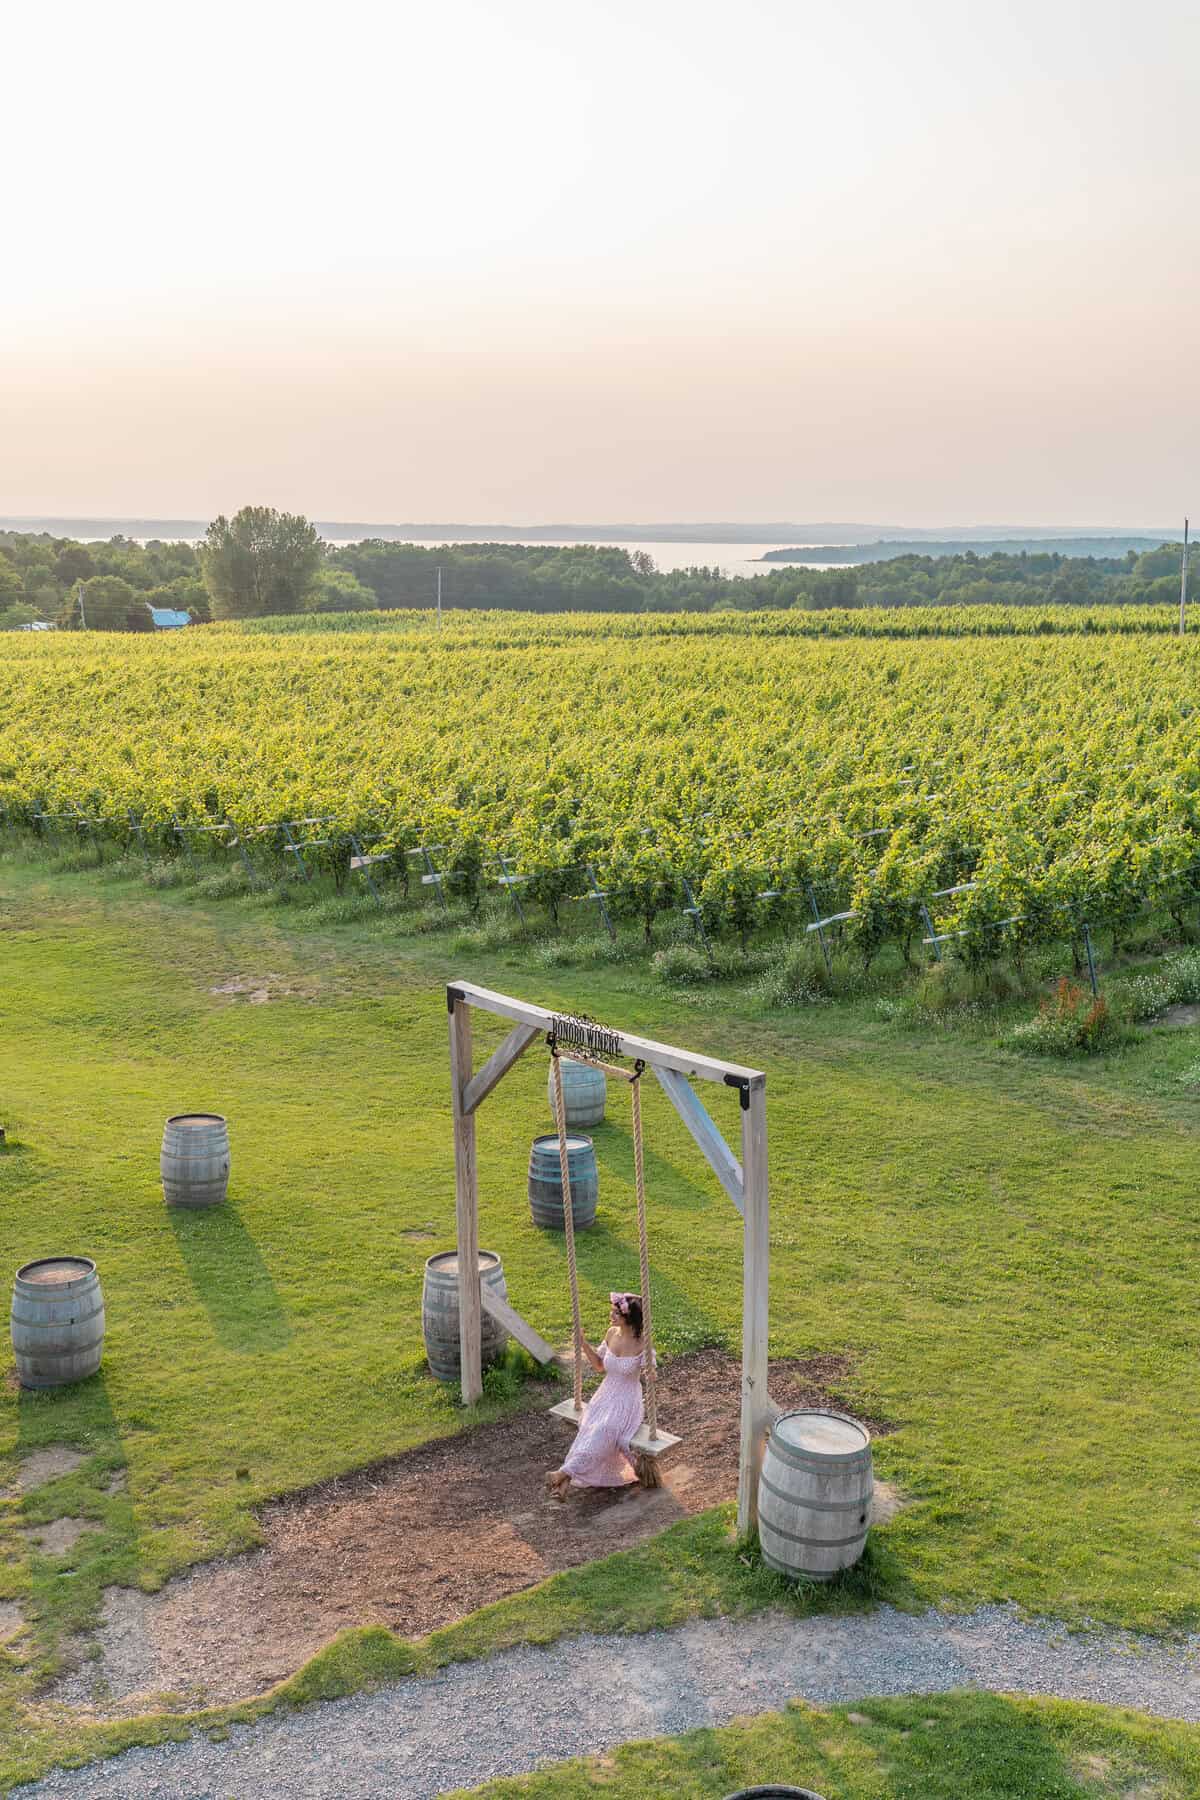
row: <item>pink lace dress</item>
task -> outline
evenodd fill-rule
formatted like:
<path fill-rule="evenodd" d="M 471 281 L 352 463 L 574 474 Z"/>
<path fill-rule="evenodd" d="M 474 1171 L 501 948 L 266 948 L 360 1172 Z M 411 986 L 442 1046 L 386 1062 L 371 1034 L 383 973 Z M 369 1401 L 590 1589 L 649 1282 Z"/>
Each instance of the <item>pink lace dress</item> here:
<path fill-rule="evenodd" d="M 578 1485 L 594 1487 L 624 1486 L 636 1477 L 628 1453 L 630 1442 L 643 1420 L 644 1408 L 641 1381 L 644 1351 L 628 1357 L 616 1356 L 605 1342 L 598 1350 L 605 1367 L 605 1375 L 595 1393 L 584 1405 L 584 1414 L 573 1445 L 561 1467 Z"/>

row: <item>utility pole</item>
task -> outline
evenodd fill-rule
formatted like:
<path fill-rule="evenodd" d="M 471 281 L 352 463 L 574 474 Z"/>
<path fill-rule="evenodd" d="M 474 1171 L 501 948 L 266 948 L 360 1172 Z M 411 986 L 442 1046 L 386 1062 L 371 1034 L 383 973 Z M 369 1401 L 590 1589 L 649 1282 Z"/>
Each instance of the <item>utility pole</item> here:
<path fill-rule="evenodd" d="M 84 585 L 82 581 L 78 584 L 77 591 L 77 595 L 79 607 L 81 628 L 87 629 L 86 618 L 84 606 Z"/>
<path fill-rule="evenodd" d="M 1189 551 L 1189 520 L 1185 518 L 1182 555 L 1179 630 L 1179 635 L 1184 635 L 1185 629 L 1188 573 Z"/>
<path fill-rule="evenodd" d="M 440 628 L 442 621 L 442 569 L 439 565 L 437 569 L 437 619 Z"/>

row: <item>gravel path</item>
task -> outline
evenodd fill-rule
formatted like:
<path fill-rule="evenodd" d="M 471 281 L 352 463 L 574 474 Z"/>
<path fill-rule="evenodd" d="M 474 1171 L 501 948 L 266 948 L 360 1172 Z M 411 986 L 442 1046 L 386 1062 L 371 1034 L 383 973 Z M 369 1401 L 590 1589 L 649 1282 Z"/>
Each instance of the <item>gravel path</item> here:
<path fill-rule="evenodd" d="M 1125 1706 L 1165 1716 L 1200 1722 L 1200 1635 L 1177 1647 L 1125 1634 L 1071 1636 L 1061 1627 L 1023 1622 L 1009 1608 L 986 1608 L 969 1615 L 905 1615 L 886 1607 L 870 1615 L 797 1619 L 781 1614 L 693 1622 L 672 1633 L 568 1639 L 546 1649 L 522 1648 L 246 1727 L 236 1727 L 222 1744 L 200 1736 L 182 1744 L 132 1751 L 82 1770 L 58 1773 L 14 1791 L 25 1800 L 38 1796 L 97 1800 L 430 1800 L 446 1791 L 585 1753 L 601 1753 L 624 1741 L 724 1723 L 736 1715 L 777 1708 L 796 1695 L 817 1704 L 969 1687 L 1043 1694 Z"/>

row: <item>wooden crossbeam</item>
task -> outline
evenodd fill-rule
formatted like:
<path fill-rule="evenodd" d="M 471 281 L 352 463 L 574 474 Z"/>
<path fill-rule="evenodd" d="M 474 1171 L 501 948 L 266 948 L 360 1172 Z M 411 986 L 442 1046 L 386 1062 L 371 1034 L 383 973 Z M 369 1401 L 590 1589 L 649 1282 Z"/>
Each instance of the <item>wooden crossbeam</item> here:
<path fill-rule="evenodd" d="M 743 1172 L 740 1163 L 728 1146 L 715 1123 L 685 1077 L 673 1070 L 656 1067 L 654 1071 L 657 1079 L 740 1214 L 744 1215 Z"/>
<path fill-rule="evenodd" d="M 525 1051 L 543 1035 L 537 1026 L 518 1024 L 467 1085 L 463 1097 L 463 1112 L 468 1115 L 472 1114 Z"/>
<path fill-rule="evenodd" d="M 736 1086 L 765 1081 L 761 1071 L 691 1052 L 625 1032 L 617 1032 L 621 1048 L 613 1053 L 630 1058 L 641 1058 L 649 1067 L 673 1069 L 691 1078 L 695 1077 Z M 550 1030 L 557 1015 L 548 1009 L 501 994 L 467 981 L 454 981 L 448 984 L 447 992 L 450 1002 L 460 997 L 467 1005 L 517 1022 L 531 1025 L 541 1032 Z"/>
<path fill-rule="evenodd" d="M 480 1299 L 483 1310 L 506 1329 L 542 1366 L 555 1360 L 556 1352 L 507 1300 L 501 1297 L 486 1285 L 480 1284 Z"/>

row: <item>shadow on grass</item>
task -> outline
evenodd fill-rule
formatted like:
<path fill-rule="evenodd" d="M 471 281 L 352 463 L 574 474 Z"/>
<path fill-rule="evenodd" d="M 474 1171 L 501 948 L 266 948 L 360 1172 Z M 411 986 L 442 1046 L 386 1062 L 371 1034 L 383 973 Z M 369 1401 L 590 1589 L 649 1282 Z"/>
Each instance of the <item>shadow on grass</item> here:
<path fill-rule="evenodd" d="M 721 1204 L 730 1204 L 712 1174 L 713 1192 L 707 1191 L 645 1143 L 643 1149 L 643 1167 L 649 1204 L 659 1204 L 678 1210 L 698 1210 Z M 610 1169 L 614 1177 L 632 1186 L 634 1182 L 633 1144 L 627 1130 L 615 1121 L 606 1121 L 606 1126 L 596 1127 L 592 1133 L 599 1169 Z M 695 1154 L 698 1165 L 708 1172 L 708 1166 L 697 1149 Z"/>
<path fill-rule="evenodd" d="M 36 1679 L 47 1680 L 57 1671 L 62 1644 L 95 1630 L 106 1587 L 135 1583 L 139 1564 L 137 1531 L 125 1473 L 126 1459 L 103 1371 L 85 1380 L 57 1389 L 19 1391 L 16 1455 L 19 1463 L 60 1446 L 84 1454 L 80 1465 L 55 1473 L 53 1465 L 44 1466 L 41 1479 L 22 1494 L 22 1518 L 28 1530 L 62 1518 L 83 1520 L 86 1529 L 67 1550 L 41 1550 L 33 1539 L 24 1539 L 22 1549 L 28 1561 L 29 1590 L 22 1607 L 32 1635 Z"/>
<path fill-rule="evenodd" d="M 673 1353 L 713 1345 L 726 1347 L 726 1334 L 722 1326 L 652 1260 L 650 1267 L 653 1309 L 652 1326 L 656 1346 Z M 592 1282 L 602 1291 L 637 1291 L 640 1287 L 639 1253 L 635 1235 L 627 1241 L 600 1221 L 576 1235 L 577 1264 L 583 1282 Z M 560 1233 L 547 1231 L 541 1235 L 552 1241 L 562 1264 L 562 1286 L 567 1287 L 565 1239 Z M 607 1324 L 607 1301 L 601 1306 L 603 1320 L 591 1328 L 601 1335 Z M 584 1321 L 585 1336 L 589 1331 L 589 1321 Z"/>
<path fill-rule="evenodd" d="M 285 1348 L 293 1333 L 264 1259 L 233 1204 L 227 1201 L 208 1209 L 166 1208 L 181 1258 L 197 1295 L 206 1308 L 219 1342 L 226 1348 L 248 1355 Z"/>
<path fill-rule="evenodd" d="M 15 1453 L 20 1461 L 37 1450 L 53 1445 L 62 1445 L 87 1453 L 119 1446 L 119 1432 L 109 1397 L 103 1366 L 97 1373 L 81 1381 L 55 1388 L 17 1389 L 17 1437 Z"/>

